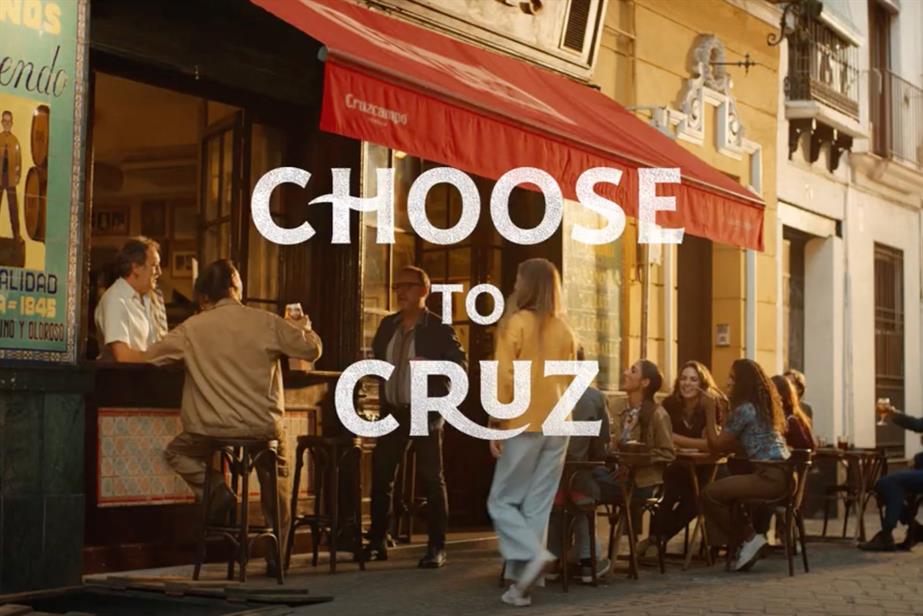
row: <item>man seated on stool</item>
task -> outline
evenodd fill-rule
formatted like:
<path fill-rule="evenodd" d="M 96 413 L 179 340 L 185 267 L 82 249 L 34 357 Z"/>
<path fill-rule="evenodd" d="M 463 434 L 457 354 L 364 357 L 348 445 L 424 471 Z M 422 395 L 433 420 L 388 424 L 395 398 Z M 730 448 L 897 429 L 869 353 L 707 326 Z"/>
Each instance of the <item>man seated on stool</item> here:
<path fill-rule="evenodd" d="M 95 319 L 101 351 L 99 359 L 127 362 L 143 362 L 141 354 L 151 345 L 163 338 L 167 331 L 166 313 L 162 297 L 157 288 L 157 282 L 161 274 L 159 247 L 156 241 L 140 236 L 128 240 L 119 252 L 116 262 L 119 278 L 103 293 L 95 312 Z"/>
<path fill-rule="evenodd" d="M 186 365 L 181 414 L 183 432 L 168 444 L 165 453 L 166 461 L 186 482 L 200 501 L 206 489 L 213 496 L 209 519 L 217 524 L 225 523 L 237 500 L 224 481 L 223 474 L 213 474 L 214 484 L 205 486 L 206 465 L 211 464 L 208 437 L 249 438 L 279 441 L 279 507 L 282 526 L 280 541 L 283 551 L 290 518 L 289 506 L 290 492 L 284 447 L 285 437 L 283 426 L 284 402 L 280 356 L 285 355 L 314 361 L 321 356 L 321 342 L 305 315 L 297 320 L 287 320 L 265 311 L 241 305 L 242 285 L 239 273 L 230 261 L 221 259 L 205 267 L 197 287 L 213 307 L 189 318 L 143 354 L 144 360 L 159 365 L 181 361 Z M 271 458 L 263 455 L 257 463 L 263 511 L 267 521 L 272 520 L 270 492 L 272 476 Z M 267 575 L 275 576 L 274 554 L 267 552 Z"/>
<path fill-rule="evenodd" d="M 897 471 L 880 478 L 874 486 L 885 511 L 882 521 L 882 528 L 871 540 L 859 545 L 860 549 L 871 551 L 892 551 L 896 549 L 892 533 L 900 520 L 908 524 L 908 537 L 906 543 L 909 547 L 912 543 L 910 535 L 914 526 L 905 517 L 905 497 L 910 494 L 918 494 L 923 493 L 923 460 L 919 454 L 915 457 L 913 468 Z M 883 419 L 888 420 L 902 428 L 916 432 L 923 432 L 923 418 L 912 417 L 896 411 L 890 404 L 882 415 Z"/>

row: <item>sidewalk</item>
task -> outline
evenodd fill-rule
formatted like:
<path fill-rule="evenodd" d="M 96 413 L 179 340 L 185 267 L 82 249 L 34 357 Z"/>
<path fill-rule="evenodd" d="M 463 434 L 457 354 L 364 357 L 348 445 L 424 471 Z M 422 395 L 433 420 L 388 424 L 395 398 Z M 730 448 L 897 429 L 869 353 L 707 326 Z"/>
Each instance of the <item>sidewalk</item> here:
<path fill-rule="evenodd" d="M 638 582 L 626 579 L 623 562 L 597 589 L 574 584 L 566 595 L 556 583 L 535 591 L 530 613 L 564 616 L 622 614 L 653 615 L 808 614 L 922 614 L 923 546 L 911 553 L 873 554 L 859 551 L 851 540 L 809 542 L 808 549 L 811 572 L 804 574 L 799 557 L 794 578 L 788 578 L 786 561 L 780 550 L 758 563 L 750 573 L 726 573 L 722 563 L 710 568 L 698 563 L 684 573 L 678 564 L 669 565 L 665 576 L 653 566 L 643 567 Z M 364 573 L 346 559 L 339 565 L 337 575 L 328 575 L 326 565 L 313 570 L 304 556 L 296 557 L 285 586 L 308 588 L 312 595 L 333 595 L 334 602 L 301 608 L 294 613 L 318 616 L 352 614 L 398 615 L 403 616 L 443 614 L 483 615 L 516 610 L 500 604 L 498 580 L 500 562 L 494 538 L 466 535 L 462 541 L 448 546 L 449 564 L 441 570 L 416 570 L 416 560 L 422 552 L 419 546 L 394 550 L 390 561 L 369 563 Z M 191 576 L 191 567 L 142 572 L 148 574 Z M 225 565 L 207 565 L 203 577 L 221 580 Z M 261 585 L 274 585 L 271 580 L 256 574 L 251 582 Z M 819 532 L 819 524 L 810 520 L 808 532 Z M 870 515 L 867 528 L 877 530 L 877 521 Z M 261 562 L 254 569 L 261 571 Z"/>

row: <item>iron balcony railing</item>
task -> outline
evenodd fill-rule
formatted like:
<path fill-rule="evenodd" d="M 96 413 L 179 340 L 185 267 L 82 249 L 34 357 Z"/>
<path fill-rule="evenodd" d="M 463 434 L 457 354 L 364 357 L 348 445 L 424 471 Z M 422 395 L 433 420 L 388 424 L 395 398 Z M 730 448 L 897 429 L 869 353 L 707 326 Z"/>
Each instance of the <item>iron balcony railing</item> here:
<path fill-rule="evenodd" d="M 807 24 L 806 35 L 789 37 L 789 71 L 786 80 L 786 92 L 790 101 L 817 101 L 844 113 L 855 119 L 859 118 L 858 49 L 820 21 L 812 19 Z"/>
<path fill-rule="evenodd" d="M 919 167 L 923 167 L 923 88 L 911 83 L 890 71 L 873 69 L 871 73 L 871 100 L 870 115 L 872 126 L 874 152 L 884 157 L 898 159 Z"/>

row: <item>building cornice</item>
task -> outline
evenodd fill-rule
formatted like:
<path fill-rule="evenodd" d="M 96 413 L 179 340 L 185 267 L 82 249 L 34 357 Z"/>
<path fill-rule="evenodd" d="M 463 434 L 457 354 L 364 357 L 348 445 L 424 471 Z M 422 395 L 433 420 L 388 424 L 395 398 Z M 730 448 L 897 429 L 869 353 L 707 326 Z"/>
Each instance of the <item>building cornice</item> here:
<path fill-rule="evenodd" d="M 743 10 L 753 17 L 757 18 L 767 24 L 778 28 L 782 13 L 782 9 L 777 5 L 768 3 L 764 0 L 725 0 L 731 5 Z"/>
<path fill-rule="evenodd" d="M 870 194 L 878 193 L 881 197 L 898 202 L 903 205 L 918 211 L 923 208 L 923 170 L 895 160 L 883 158 L 870 153 L 859 153 L 850 156 L 850 163 L 854 173 L 852 186 L 863 189 Z"/>

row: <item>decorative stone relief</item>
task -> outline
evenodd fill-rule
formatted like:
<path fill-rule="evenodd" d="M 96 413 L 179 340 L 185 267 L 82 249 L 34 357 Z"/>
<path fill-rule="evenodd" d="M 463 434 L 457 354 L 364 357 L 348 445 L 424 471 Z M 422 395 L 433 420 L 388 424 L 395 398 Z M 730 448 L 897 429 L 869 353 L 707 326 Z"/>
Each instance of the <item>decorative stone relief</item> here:
<path fill-rule="evenodd" d="M 648 111 L 651 115 L 651 125 L 674 139 L 681 139 L 699 145 L 705 142 L 707 106 L 717 107 L 717 124 L 714 128 L 716 149 L 722 154 L 738 160 L 749 155 L 752 183 L 751 187 L 756 193 L 761 193 L 761 145 L 746 138 L 746 132 L 739 115 L 735 98 L 731 92 L 733 85 L 731 77 L 722 63 L 726 62 L 724 46 L 714 34 L 703 34 L 698 37 L 692 52 L 691 77 L 686 80 L 679 97 L 679 110 L 666 106 L 637 106 L 632 109 Z"/>
<path fill-rule="evenodd" d="M 518 6 L 525 13 L 532 15 L 537 14 L 543 7 L 543 0 L 496 0 L 505 5 L 513 7 Z"/>

